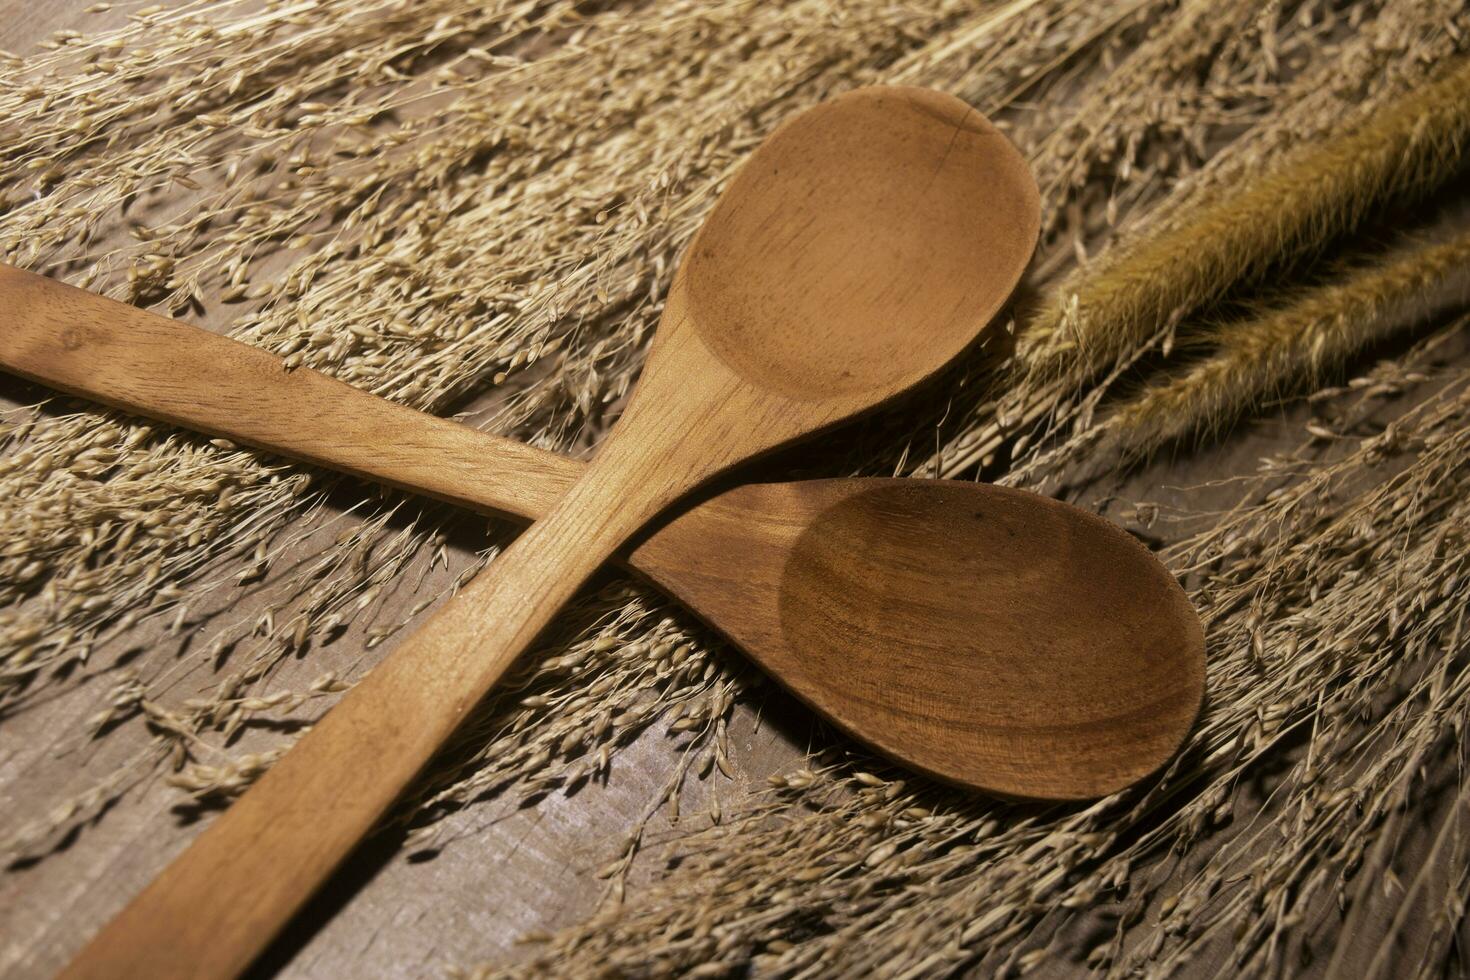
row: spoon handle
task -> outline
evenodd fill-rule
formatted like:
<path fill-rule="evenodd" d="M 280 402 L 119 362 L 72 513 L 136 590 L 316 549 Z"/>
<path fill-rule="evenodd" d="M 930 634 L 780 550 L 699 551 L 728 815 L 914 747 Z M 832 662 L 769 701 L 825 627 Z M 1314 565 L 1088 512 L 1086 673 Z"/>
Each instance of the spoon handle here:
<path fill-rule="evenodd" d="M 276 764 L 91 941 L 61 975 L 69 979 L 124 976 L 222 978 L 240 974 L 374 826 L 517 657 L 618 544 L 679 491 L 658 476 L 657 461 L 609 447 L 545 520 L 536 523 L 362 680 Z"/>
<path fill-rule="evenodd" d="M 305 367 L 287 371 L 281 359 L 263 350 L 36 274 L 0 264 L 0 368 L 51 387 L 146 417 L 230 439 L 479 510 L 489 510 L 534 519 L 545 515 L 584 470 L 585 464 L 400 405 Z"/>

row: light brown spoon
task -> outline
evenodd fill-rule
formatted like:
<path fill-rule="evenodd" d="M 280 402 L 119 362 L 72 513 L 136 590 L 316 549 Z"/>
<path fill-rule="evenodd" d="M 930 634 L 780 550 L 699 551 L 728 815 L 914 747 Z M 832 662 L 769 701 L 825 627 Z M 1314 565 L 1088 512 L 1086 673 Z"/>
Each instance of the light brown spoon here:
<path fill-rule="evenodd" d="M 967 788 L 1008 796 L 1051 800 L 1093 798 L 1122 788 L 1166 762 L 1184 738 L 1202 696 L 1204 637 L 1186 597 L 1167 571 L 1129 536 L 1087 511 L 1036 495 L 964 481 L 842 479 L 740 486 L 691 507 L 656 529 L 623 559 L 741 646 L 762 668 L 839 727 L 905 765 Z M 447 500 L 474 510 L 540 519 L 576 480 L 586 465 L 400 406 L 304 367 L 286 372 L 279 357 L 200 329 L 0 264 L 0 367 L 60 389 L 136 413 Z"/>
<path fill-rule="evenodd" d="M 1150 592 L 1140 589 L 1089 632 L 1089 654 L 1081 663 L 1093 677 L 1108 664 L 1137 677 L 1158 697 L 1174 696 L 1166 711 L 1127 718 L 1141 702 L 1128 687 L 1110 684 L 1091 693 L 1091 704 L 1115 721 L 1106 745 L 1098 744 L 1092 724 L 1059 730 L 1052 705 L 1075 701 L 1068 669 L 1045 672 L 1061 689 L 1040 686 L 1014 691 L 999 653 L 1028 665 L 1059 652 L 1047 636 L 1059 610 L 1078 608 L 1072 593 L 1097 592 L 1083 565 L 1060 562 L 1029 570 L 1030 602 L 1006 599 L 1003 625 L 1013 638 L 1001 643 L 995 629 L 994 589 L 967 575 L 968 557 L 999 552 L 1012 540 L 998 524 L 970 527 L 954 562 L 913 535 L 880 549 L 864 532 L 860 508 L 827 505 L 888 485 L 900 486 L 913 520 L 948 534 L 1004 490 L 970 483 L 850 480 L 739 487 L 662 528 L 626 559 L 743 645 L 771 673 L 855 736 L 885 749 L 898 761 L 961 785 L 1009 795 L 1056 799 L 1101 795 L 1154 768 L 1175 746 L 1199 697 L 1198 627 L 1170 579 L 1165 586 L 1185 613 L 1160 651 L 1175 653 L 1153 676 L 1130 619 L 1137 614 L 1164 626 Z M 404 408 L 307 369 L 285 371 L 279 359 L 256 348 L 0 264 L 0 367 L 93 400 L 476 508 L 539 519 L 576 479 L 585 465 Z M 895 612 L 885 599 L 881 630 L 846 618 L 798 643 L 778 627 L 781 593 L 811 585 L 791 559 L 797 540 L 810 549 L 817 521 L 830 537 L 820 542 L 836 571 L 864 571 L 866 590 L 888 597 L 950 595 L 940 607 L 922 609 L 923 620 Z M 1022 493 L 1014 504 L 1035 510 L 1028 521 L 1073 523 L 1065 532 L 1073 548 L 1101 554 L 1114 568 L 1141 560 L 1159 576 L 1161 569 L 1131 541 L 1086 512 Z M 904 746 L 886 734 L 893 704 L 862 697 L 859 688 L 881 690 L 907 685 L 916 704 L 961 709 L 945 738 L 928 737 Z M 909 675 L 901 651 L 931 631 L 965 638 L 952 649 L 983 648 L 987 654 L 955 663 L 952 673 Z M 1046 731 L 986 725 L 1019 697 Z M 1050 764 L 1000 776 L 1045 737 Z M 813 673 L 801 667 L 854 653 L 863 655 L 852 670 Z M 739 526 L 749 538 L 713 570 L 705 558 L 714 543 L 733 544 Z M 753 594 L 752 583 L 772 586 L 753 602 L 725 602 L 730 595 Z M 848 595 L 857 583 L 849 575 L 833 592 Z M 1118 758 L 1112 765 L 1100 760 L 1104 749 Z"/>
<path fill-rule="evenodd" d="M 1033 246 L 1037 207 L 1034 185 L 1014 148 L 979 116 L 950 96 L 916 89 L 866 89 L 821 104 L 782 125 L 741 169 L 688 249 L 673 284 L 638 389 L 595 460 L 549 512 L 361 682 L 82 951 L 66 976 L 233 976 L 242 971 L 376 822 L 470 711 L 587 577 L 629 537 L 691 488 L 738 463 L 873 406 L 923 380 L 966 347 L 1003 302 Z"/>

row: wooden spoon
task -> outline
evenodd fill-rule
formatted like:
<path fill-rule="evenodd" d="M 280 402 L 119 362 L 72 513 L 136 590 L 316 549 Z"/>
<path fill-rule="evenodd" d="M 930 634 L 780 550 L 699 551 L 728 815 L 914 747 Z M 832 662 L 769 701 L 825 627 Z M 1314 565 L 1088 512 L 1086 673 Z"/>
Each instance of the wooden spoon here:
<path fill-rule="evenodd" d="M 965 348 L 1003 302 L 1035 243 L 1038 204 L 1034 185 L 1017 151 L 981 117 L 950 96 L 916 89 L 862 89 L 818 106 L 783 124 L 741 169 L 688 249 L 673 284 L 636 393 L 593 463 L 549 512 L 363 680 L 87 946 L 66 971 L 67 976 L 235 976 L 253 959 L 384 813 L 480 699 L 592 572 L 637 530 L 693 487 L 736 464 L 878 404 L 924 379 Z"/>
<path fill-rule="evenodd" d="M 1105 796 L 1154 770 L 1173 754 L 1192 722 L 1203 692 L 1203 637 L 1197 618 L 1173 577 L 1129 536 L 1089 512 L 1033 494 L 959 481 L 850 479 L 742 486 L 695 505 L 657 529 L 623 559 L 741 646 L 765 670 L 839 727 L 905 765 L 959 785 L 1005 796 L 1058 800 Z M 582 474 L 585 464 L 403 407 L 304 367 L 287 372 L 280 359 L 258 348 L 0 264 L 0 368 L 116 407 L 447 500 L 474 510 L 540 519 Z"/>

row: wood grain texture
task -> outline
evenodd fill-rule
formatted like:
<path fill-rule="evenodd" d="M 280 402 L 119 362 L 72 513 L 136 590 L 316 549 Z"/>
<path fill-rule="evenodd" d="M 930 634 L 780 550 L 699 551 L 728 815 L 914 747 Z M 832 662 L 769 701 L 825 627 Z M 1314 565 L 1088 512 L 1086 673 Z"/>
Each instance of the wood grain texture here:
<path fill-rule="evenodd" d="M 953 481 L 850 479 L 745 486 L 681 515 L 631 555 L 635 566 L 674 591 L 689 608 L 718 625 L 772 676 L 841 729 L 909 766 L 951 783 L 997 795 L 1056 800 L 1096 798 L 1124 787 L 1158 768 L 1179 749 L 1200 708 L 1204 683 L 1204 636 L 1197 614 L 1173 576 L 1136 540 L 1097 515 L 1030 492 Z"/>
<path fill-rule="evenodd" d="M 533 518 L 543 517 L 582 471 L 578 463 L 509 439 L 488 436 L 453 422 L 406 408 L 310 369 L 286 370 L 281 359 L 271 353 L 0 263 L 0 367 L 51 387 L 141 415 L 233 440 L 479 510 Z"/>
<path fill-rule="evenodd" d="M 68 968 L 66 976 L 233 976 L 244 970 L 387 809 L 474 705 L 585 579 L 632 533 L 688 490 L 728 467 L 879 403 L 932 373 L 970 343 L 1010 291 L 985 292 L 983 275 L 951 284 L 955 271 L 995 263 L 1018 274 L 1035 243 L 1036 190 L 1014 148 L 961 103 L 945 95 L 909 89 L 852 92 L 784 123 L 742 170 L 694 242 L 675 281 L 638 391 L 595 462 L 547 515 L 353 691 L 102 932 Z M 800 391 L 785 365 L 795 328 L 822 360 L 807 365 Z M 997 213 L 983 235 L 941 232 L 931 224 L 959 222 L 973 232 L 975 210 Z M 911 324 L 903 339 L 873 331 L 875 308 L 883 322 Z M 763 322 L 772 324 L 771 351 L 735 356 L 761 343 Z M 745 333 L 731 340 L 728 307 L 738 308 Z M 950 197 L 937 208 L 930 197 L 937 180 Z M 929 150 L 918 169 L 912 147 L 916 140 Z"/>
<path fill-rule="evenodd" d="M 1182 741 L 1202 695 L 1202 634 L 1174 579 L 1132 539 L 1086 511 L 1028 493 L 965 482 L 894 480 L 831 480 L 735 487 L 660 525 L 623 559 L 743 648 L 764 669 L 831 722 L 901 763 L 961 786 L 1014 797 L 1073 800 L 1111 793 L 1162 764 Z M 11 330 L 0 336 L 0 366 L 110 404 L 481 508 L 541 518 L 586 465 L 396 406 L 304 368 L 288 372 L 270 355 L 204 331 L 31 275 L 0 268 L 0 296 Z M 370 419 L 389 451 L 376 454 L 361 421 Z M 89 339 L 84 345 L 59 342 L 79 323 Z M 338 418 L 350 423 L 338 430 L 322 421 Z"/>

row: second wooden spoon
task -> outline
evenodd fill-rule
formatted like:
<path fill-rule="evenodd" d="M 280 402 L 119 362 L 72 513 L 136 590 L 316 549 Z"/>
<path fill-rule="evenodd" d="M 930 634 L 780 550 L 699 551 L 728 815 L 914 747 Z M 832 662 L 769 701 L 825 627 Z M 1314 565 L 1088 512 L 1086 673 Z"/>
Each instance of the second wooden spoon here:
<path fill-rule="evenodd" d="M 839 727 L 906 766 L 982 792 L 1037 799 L 1089 799 L 1120 789 L 1161 765 L 1179 746 L 1202 700 L 1204 638 L 1195 613 L 1173 577 L 1131 537 L 1090 512 L 1033 494 L 964 481 L 839 479 L 739 486 L 689 508 L 645 537 L 623 560 L 734 641 L 769 674 Z M 307 368 L 284 369 L 281 359 L 257 347 L 0 264 L 0 367 L 62 390 L 132 412 L 488 512 L 540 520 L 575 481 L 587 465 L 399 405 Z"/>

